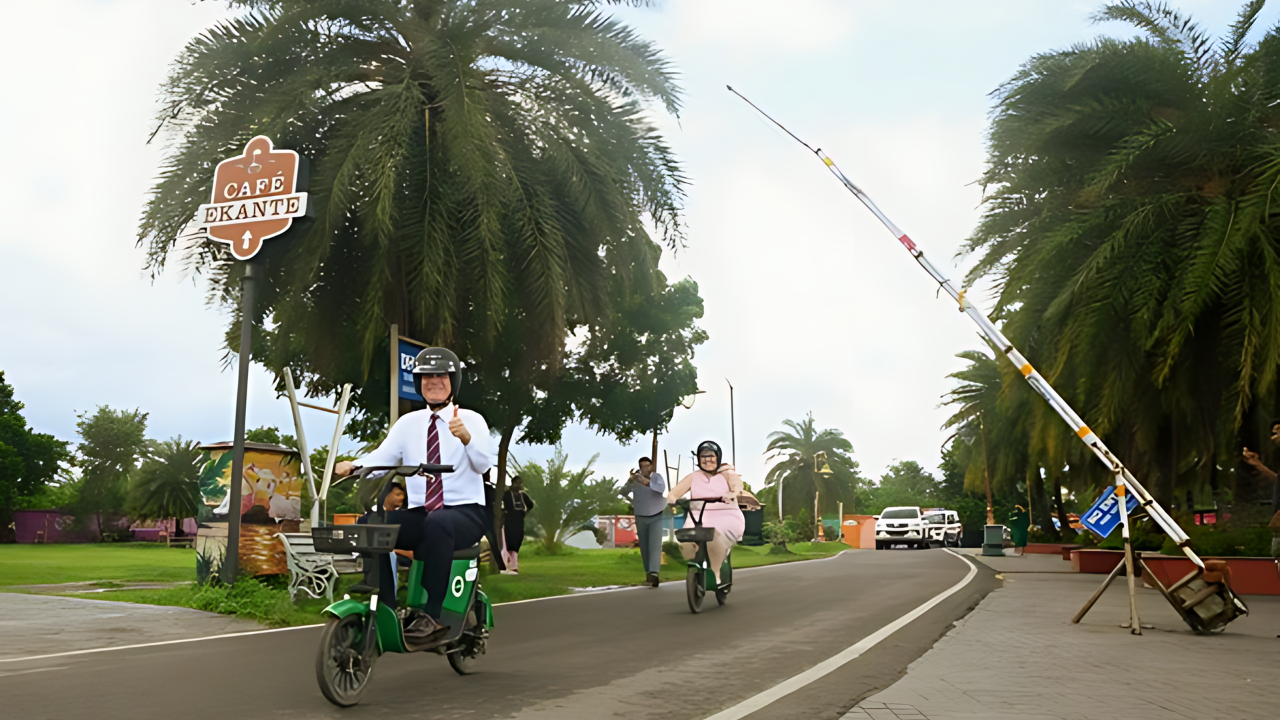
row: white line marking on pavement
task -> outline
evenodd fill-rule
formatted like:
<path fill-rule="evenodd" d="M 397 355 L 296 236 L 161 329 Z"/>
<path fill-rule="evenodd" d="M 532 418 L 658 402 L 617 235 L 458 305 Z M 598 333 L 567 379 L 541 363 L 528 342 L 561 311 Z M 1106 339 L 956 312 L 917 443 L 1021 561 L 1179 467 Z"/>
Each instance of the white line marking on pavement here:
<path fill-rule="evenodd" d="M 18 658 L 0 659 L 0 663 L 9 662 L 17 662 L 102 652 L 178 644 L 217 639 L 282 632 L 322 626 L 318 624 L 312 625 L 278 628 L 193 638 L 146 643 L 122 646 L 71 651 Z"/>
<path fill-rule="evenodd" d="M 76 655 L 186 643 L 208 640 L 247 636 L 319 627 L 324 624 L 307 625 L 224 634 L 202 637 L 111 647 L 80 650 L 17 658 L 0 658 L 0 663 L 28 661 Z M 641 590 L 646 586 L 625 586 L 592 592 L 575 593 L 499 603 L 494 603 L 495 606 L 501 606 L 575 597 L 593 596 L 619 592 Z M 786 567 L 790 565 L 834 559 L 850 551 L 842 551 L 829 557 L 810 560 L 789 562 L 743 569 L 734 572 Z M 678 583 L 682 585 L 684 581 L 670 581 L 666 584 Z M 63 599 L 87 601 L 79 598 L 60 598 Z M 89 602 L 111 602 L 94 600 Z"/>
<path fill-rule="evenodd" d="M 944 600 L 962 589 L 973 579 L 977 572 L 976 566 L 965 557 L 948 549 L 949 553 L 961 559 L 970 567 L 964 579 L 903 616 L 834 656 L 736 705 L 710 716 L 705 720 L 738 720 L 821 678 L 853 660 L 898 630 L 907 625 Z"/>
<path fill-rule="evenodd" d="M 67 666 L 61 667 L 40 668 L 9 672 L 0 672 L 0 677 L 4 677 L 20 675 L 31 673 L 67 669 Z"/>

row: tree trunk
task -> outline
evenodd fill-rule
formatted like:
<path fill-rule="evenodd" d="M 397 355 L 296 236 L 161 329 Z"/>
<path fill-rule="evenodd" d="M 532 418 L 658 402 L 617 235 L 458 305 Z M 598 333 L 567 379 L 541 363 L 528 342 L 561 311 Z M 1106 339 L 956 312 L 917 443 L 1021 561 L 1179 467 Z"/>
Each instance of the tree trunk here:
<path fill-rule="evenodd" d="M 652 451 L 650 456 L 652 468 L 657 469 L 658 445 L 658 428 L 654 428 L 652 436 Z"/>
<path fill-rule="evenodd" d="M 498 571 L 500 567 L 498 561 L 501 551 L 504 536 L 503 532 L 504 516 L 502 501 L 506 488 L 506 473 L 510 444 L 514 435 L 517 423 L 507 423 L 501 432 L 497 459 L 497 472 L 495 486 L 495 496 L 493 512 L 494 528 L 494 537 L 498 546 L 491 548 L 491 559 L 490 566 L 492 571 Z"/>
<path fill-rule="evenodd" d="M 983 470 L 986 495 L 986 525 L 995 525 L 993 510 L 993 501 L 990 476 L 990 469 L 987 434 L 981 414 L 979 417 L 982 437 L 984 460 L 984 466 Z"/>
<path fill-rule="evenodd" d="M 1044 481 L 1040 476 L 1039 467 L 1033 464 L 1027 469 L 1026 478 L 1032 497 L 1031 501 L 1035 507 L 1028 509 L 1032 520 L 1032 524 L 1037 524 L 1038 519 L 1041 531 L 1057 539 L 1061 539 L 1053 525 L 1049 502 L 1045 492 Z"/>
<path fill-rule="evenodd" d="M 1070 523 L 1065 508 L 1065 504 L 1062 498 L 1063 494 L 1063 488 L 1060 481 L 1061 475 L 1056 473 L 1053 478 L 1052 486 L 1054 490 L 1054 496 L 1058 518 L 1060 523 L 1060 539 L 1072 537 L 1070 529 Z"/>

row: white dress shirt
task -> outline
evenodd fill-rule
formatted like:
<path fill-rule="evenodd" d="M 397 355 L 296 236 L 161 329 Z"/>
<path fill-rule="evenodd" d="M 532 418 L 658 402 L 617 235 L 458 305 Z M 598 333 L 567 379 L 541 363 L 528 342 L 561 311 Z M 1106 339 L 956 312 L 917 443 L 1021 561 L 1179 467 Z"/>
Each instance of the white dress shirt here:
<path fill-rule="evenodd" d="M 482 475 L 493 466 L 490 431 L 483 416 L 471 410 L 457 408 L 457 418 L 461 419 L 472 437 L 466 446 L 450 432 L 448 425 L 454 415 L 455 407 L 452 403 L 436 411 L 425 409 L 403 415 L 391 428 L 386 438 L 376 450 L 354 462 L 360 467 L 414 465 L 427 463 L 427 441 L 433 412 L 439 416 L 436 420 L 441 464 L 452 465 L 455 472 L 443 474 L 443 502 L 445 506 L 486 503 Z M 417 475 L 405 478 L 407 495 L 406 508 L 424 506 L 427 481 L 427 476 Z"/>

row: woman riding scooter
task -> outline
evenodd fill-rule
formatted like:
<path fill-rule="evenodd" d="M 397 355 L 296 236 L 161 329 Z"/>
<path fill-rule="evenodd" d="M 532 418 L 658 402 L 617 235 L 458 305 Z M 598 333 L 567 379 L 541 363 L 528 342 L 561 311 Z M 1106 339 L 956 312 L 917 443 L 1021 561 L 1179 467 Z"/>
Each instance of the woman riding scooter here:
<path fill-rule="evenodd" d="M 745 527 L 745 518 L 736 501 L 743 487 L 741 478 L 732 465 L 722 463 L 722 450 L 714 441 L 704 441 L 697 448 L 698 469 L 676 483 L 667 496 L 668 503 L 672 504 L 688 492 L 694 504 L 701 505 L 696 501 L 708 501 L 703 508 L 691 508 L 686 518 L 684 527 L 694 527 L 695 512 L 701 512 L 701 525 L 715 529 L 714 539 L 707 544 L 708 562 L 719 583 L 719 570 L 733 545 L 741 540 Z M 693 560 L 698 550 L 696 543 L 681 543 L 682 554 L 686 560 Z"/>

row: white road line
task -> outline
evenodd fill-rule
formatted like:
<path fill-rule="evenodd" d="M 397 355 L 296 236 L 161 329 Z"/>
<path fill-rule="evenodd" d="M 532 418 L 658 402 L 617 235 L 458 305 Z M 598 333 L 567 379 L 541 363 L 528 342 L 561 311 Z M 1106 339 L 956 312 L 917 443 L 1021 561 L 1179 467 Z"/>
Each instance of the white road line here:
<path fill-rule="evenodd" d="M 710 716 L 705 720 L 739 720 L 840 668 L 914 620 L 944 600 L 962 589 L 976 576 L 977 568 L 972 562 L 963 556 L 948 549 L 949 553 L 961 559 L 970 567 L 964 579 L 903 616 L 834 656 L 736 705 Z"/>
<path fill-rule="evenodd" d="M 39 672 L 67 669 L 67 665 L 60 667 L 38 668 L 18 671 L 6 672 L 0 672 L 0 678 L 4 677 L 20 675 Z"/>
<path fill-rule="evenodd" d="M 299 626 L 233 633 L 202 637 L 146 643 L 122 646 L 71 651 L 18 658 L 0 659 L 0 663 L 26 661 L 112 651 L 178 644 L 217 639 L 282 632 L 322 626 L 318 624 L 314 625 Z"/>
<path fill-rule="evenodd" d="M 18 662 L 112 651 L 142 648 L 263 634 L 311 628 L 322 627 L 322 624 L 309 625 L 251 631 L 210 636 L 112 647 L 88 649 L 17 658 L 0 658 L 0 663 Z M 502 606 L 576 597 L 592 596 L 627 591 L 642 590 L 645 586 L 627 586 L 613 589 L 584 593 L 577 593 L 514 601 L 493 604 L 497 606 Z M 836 558 L 848 551 L 842 551 L 829 557 L 803 561 L 796 561 L 743 569 L 737 572 L 752 570 L 784 567 L 802 562 L 814 562 Z M 78 598 L 64 598 L 62 599 L 83 600 Z M 111 602 L 93 600 L 92 602 Z"/>

